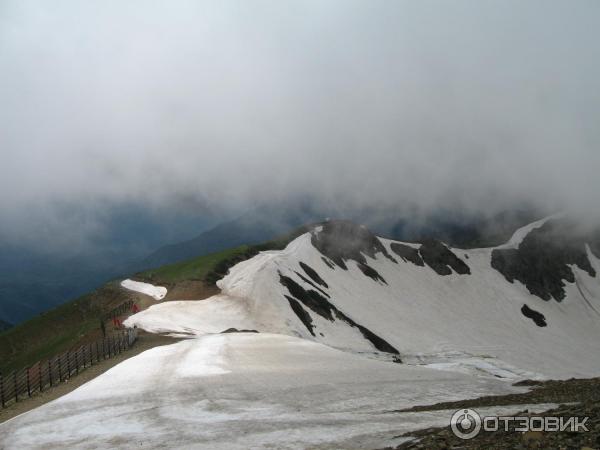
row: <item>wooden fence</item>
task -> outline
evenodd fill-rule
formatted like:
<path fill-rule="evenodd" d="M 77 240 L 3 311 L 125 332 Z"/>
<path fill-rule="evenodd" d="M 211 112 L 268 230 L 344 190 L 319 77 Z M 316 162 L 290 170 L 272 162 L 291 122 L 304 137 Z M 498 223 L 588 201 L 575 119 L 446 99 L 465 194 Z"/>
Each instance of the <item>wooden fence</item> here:
<path fill-rule="evenodd" d="M 131 312 L 134 303 L 131 299 L 121 304 L 104 315 L 101 320 L 106 322 L 111 320 L 117 317 L 119 317 L 127 312 Z"/>
<path fill-rule="evenodd" d="M 41 392 L 67 380 L 82 371 L 103 360 L 111 358 L 131 347 L 137 338 L 137 329 L 128 329 L 121 332 L 113 334 L 95 342 L 81 346 L 77 349 L 66 352 L 44 361 L 40 361 L 30 367 L 15 371 L 7 375 L 0 374 L 0 407 L 3 408 L 10 404 L 32 396 L 37 392 Z"/>

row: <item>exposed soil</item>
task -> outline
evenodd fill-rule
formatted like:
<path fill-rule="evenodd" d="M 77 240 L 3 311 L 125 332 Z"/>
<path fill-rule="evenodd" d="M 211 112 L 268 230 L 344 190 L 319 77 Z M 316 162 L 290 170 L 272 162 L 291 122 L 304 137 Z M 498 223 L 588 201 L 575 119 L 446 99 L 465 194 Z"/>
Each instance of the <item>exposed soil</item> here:
<path fill-rule="evenodd" d="M 183 281 L 179 282 L 174 285 L 169 287 L 167 294 L 163 301 L 182 300 L 198 300 L 207 298 L 220 293 L 220 289 L 214 284 L 210 284 L 203 281 L 195 280 L 191 280 L 187 281 Z"/>
<path fill-rule="evenodd" d="M 600 448 L 600 378 L 536 382 L 521 382 L 516 385 L 532 385 L 533 389 L 527 393 L 498 396 L 488 396 L 470 400 L 440 403 L 435 405 L 414 407 L 405 411 L 458 410 L 464 408 L 470 408 L 475 410 L 479 407 L 525 404 L 557 403 L 559 407 L 540 414 L 530 414 L 527 410 L 514 414 L 519 417 L 529 415 L 544 417 L 552 416 L 561 417 L 589 417 L 586 423 L 589 432 L 538 432 L 532 431 L 524 433 L 515 431 L 513 426 L 507 431 L 502 430 L 495 432 L 480 432 L 474 439 L 462 440 L 455 436 L 449 426 L 441 428 L 431 428 L 409 433 L 401 436 L 416 438 L 393 448 L 397 450 L 418 449 L 430 449 L 434 450 L 451 449 L 493 450 L 508 449 L 555 449 L 578 450 L 587 448 L 592 449 Z"/>

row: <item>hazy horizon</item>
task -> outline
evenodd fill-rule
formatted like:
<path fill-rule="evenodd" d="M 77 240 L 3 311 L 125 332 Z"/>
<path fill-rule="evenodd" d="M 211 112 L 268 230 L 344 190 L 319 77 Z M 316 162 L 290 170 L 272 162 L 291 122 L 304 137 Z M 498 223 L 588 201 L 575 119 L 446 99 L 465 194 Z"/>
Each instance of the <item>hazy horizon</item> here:
<path fill-rule="evenodd" d="M 442 208 L 489 214 L 524 203 L 545 209 L 570 208 L 596 215 L 600 133 L 596 123 L 600 113 L 599 2 L 589 1 L 459 1 L 388 1 L 216 2 L 176 1 L 162 4 L 145 2 L 5 1 L 0 7 L 0 130 L 0 154 L 2 158 L 0 237 L 34 245 L 51 235 L 56 242 L 86 242 L 109 231 L 113 212 L 131 205 L 152 214 L 176 217 L 190 210 L 215 216 L 240 213 L 256 204 L 285 203 L 288 198 L 307 197 L 344 211 L 372 207 L 428 214 Z"/>

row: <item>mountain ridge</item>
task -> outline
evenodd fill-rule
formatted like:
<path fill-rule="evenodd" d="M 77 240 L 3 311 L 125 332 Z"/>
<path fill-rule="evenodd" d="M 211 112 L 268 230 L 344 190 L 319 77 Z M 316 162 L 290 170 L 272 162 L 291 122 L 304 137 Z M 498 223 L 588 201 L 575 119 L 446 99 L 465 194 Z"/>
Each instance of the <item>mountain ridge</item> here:
<path fill-rule="evenodd" d="M 524 284 L 508 280 L 493 264 L 493 253 L 504 248 L 457 249 L 435 240 L 425 240 L 421 243 L 400 242 L 375 236 L 365 227 L 342 221 L 329 221 L 296 238 L 285 249 L 265 251 L 232 267 L 224 278 L 217 282 L 222 293 L 205 301 L 156 305 L 128 320 L 127 325 L 157 331 L 191 334 L 215 333 L 229 328 L 248 329 L 297 336 L 354 352 L 399 354 L 402 360 L 415 358 L 417 354 L 429 361 L 440 360 L 472 370 L 489 370 L 515 377 L 556 377 L 593 375 L 600 362 L 595 360 L 585 362 L 581 352 L 594 353 L 599 347 L 590 336 L 600 336 L 600 319 L 593 311 L 600 308 L 600 286 L 597 275 L 574 266 L 575 280 L 564 279 L 561 271 L 547 275 L 565 284 L 565 308 L 540 296 L 533 296 Z M 544 225 L 516 231 L 510 242 L 518 249 Z M 481 348 L 496 347 L 489 358 L 474 357 Z M 591 266 L 598 268 L 600 260 L 591 252 L 587 257 Z M 463 355 L 462 363 L 449 356 L 453 352 Z M 568 342 L 577 341 L 578 351 L 569 350 Z M 177 320 L 170 316 L 170 308 L 178 309 Z M 470 329 L 475 343 L 462 333 Z M 439 347 L 442 342 L 452 343 L 447 347 Z M 528 336 L 528 343 L 521 342 L 523 336 Z M 216 323 L 207 323 L 214 316 Z M 521 347 L 516 353 L 508 350 Z"/>

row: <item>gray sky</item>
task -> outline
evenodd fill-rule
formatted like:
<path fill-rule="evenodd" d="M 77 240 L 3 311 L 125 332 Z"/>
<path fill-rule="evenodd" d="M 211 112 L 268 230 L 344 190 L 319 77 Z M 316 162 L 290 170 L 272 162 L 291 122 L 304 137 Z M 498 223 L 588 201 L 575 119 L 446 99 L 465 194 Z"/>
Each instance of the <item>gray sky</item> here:
<path fill-rule="evenodd" d="M 225 205 L 232 208 L 248 202 L 280 200 L 292 194 L 311 194 L 347 205 L 417 205 L 425 211 L 456 204 L 476 210 L 492 211 L 522 200 L 548 206 L 566 205 L 597 212 L 600 180 L 600 1 L 422 1 L 330 1 L 51 1 L 3 0 L 0 4 L 0 234 L 24 237 L 40 230 L 78 230 L 84 235 L 102 226 L 101 210 L 131 202 L 159 210 L 167 205 Z"/>

